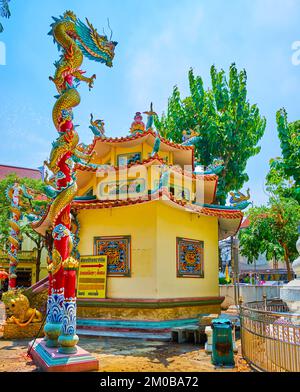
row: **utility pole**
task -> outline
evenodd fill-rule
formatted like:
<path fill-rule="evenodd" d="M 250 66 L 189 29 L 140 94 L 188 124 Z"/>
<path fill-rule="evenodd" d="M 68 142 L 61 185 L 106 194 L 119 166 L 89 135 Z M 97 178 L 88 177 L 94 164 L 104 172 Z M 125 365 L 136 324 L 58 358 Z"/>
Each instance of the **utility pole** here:
<path fill-rule="evenodd" d="M 238 306 L 240 294 L 239 296 L 239 243 L 238 239 L 231 236 L 231 263 L 233 274 L 234 291 L 234 295 L 235 305 Z"/>

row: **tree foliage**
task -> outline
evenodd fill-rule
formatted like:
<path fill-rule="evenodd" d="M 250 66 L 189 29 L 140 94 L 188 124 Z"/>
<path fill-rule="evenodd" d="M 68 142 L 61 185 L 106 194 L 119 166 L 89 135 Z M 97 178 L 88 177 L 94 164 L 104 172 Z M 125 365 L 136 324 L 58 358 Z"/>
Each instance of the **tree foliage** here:
<path fill-rule="evenodd" d="M 0 181 L 0 248 L 4 250 L 9 246 L 7 241 L 10 229 L 9 223 L 10 215 L 10 202 L 6 196 L 6 191 L 8 187 L 12 185 L 16 182 L 27 187 L 40 194 L 43 192 L 43 182 L 39 180 L 27 178 L 19 178 L 15 173 L 11 173 Z M 25 208 L 21 207 L 22 217 L 20 223 L 21 232 L 22 236 L 26 235 L 28 237 L 33 241 L 38 251 L 37 264 L 37 272 L 36 270 L 37 281 L 39 278 L 41 256 L 41 252 L 44 245 L 43 237 L 33 230 L 26 220 L 26 212 Z M 33 200 L 32 203 L 33 208 L 39 207 L 40 201 Z"/>
<path fill-rule="evenodd" d="M 291 198 L 271 197 L 267 206 L 255 207 L 250 209 L 248 216 L 250 224 L 247 228 L 240 230 L 239 234 L 241 254 L 245 256 L 251 262 L 258 258 L 259 254 L 266 253 L 267 260 L 285 260 L 289 280 L 292 279 L 290 268 L 290 263 L 297 257 L 296 242 L 298 237 L 297 230 L 300 220 L 300 206 L 297 201 Z"/>
<path fill-rule="evenodd" d="M 190 95 L 183 100 L 180 95 L 179 88 L 175 86 L 172 94 L 168 101 L 167 113 L 155 119 L 155 124 L 162 136 L 178 143 L 182 143 L 182 131 L 192 129 L 198 132 L 200 137 L 195 147 L 195 157 L 202 165 L 207 166 L 216 158 L 224 159 L 225 167 L 219 179 L 217 194 L 217 201 L 224 205 L 229 191 L 241 189 L 244 183 L 249 179 L 245 171 L 248 159 L 258 153 L 261 149 L 257 145 L 264 133 L 266 122 L 265 118 L 261 117 L 257 105 L 251 105 L 247 97 L 247 77 L 245 69 L 239 72 L 233 63 L 229 71 L 229 79 L 227 80 L 224 70 L 218 71 L 214 65 L 210 70 L 212 89 L 204 90 L 203 79 L 199 76 L 195 76 L 192 69 L 188 73 L 189 81 Z"/>
<path fill-rule="evenodd" d="M 294 122 L 288 123 L 286 110 L 282 108 L 276 114 L 278 136 L 279 136 L 282 154 L 282 157 L 274 159 L 270 161 L 270 171 L 267 177 L 267 185 L 271 191 L 274 189 L 284 197 L 293 197 L 300 203 L 300 120 Z"/>
<path fill-rule="evenodd" d="M 259 254 L 266 252 L 267 259 L 285 260 L 288 273 L 289 280 L 292 278 L 290 268 L 290 264 L 298 255 L 295 245 L 298 237 L 297 228 L 300 223 L 300 135 L 300 121 L 296 121 L 292 123 L 288 123 L 286 109 L 280 109 L 276 114 L 278 136 L 279 136 L 282 153 L 282 157 L 278 157 L 270 160 L 270 168 L 266 178 L 266 189 L 270 196 L 268 206 L 257 207 L 250 209 L 248 217 L 250 224 L 248 228 L 241 230 L 239 234 L 241 253 L 248 258 L 249 262 L 257 259 Z"/>
<path fill-rule="evenodd" d="M 270 168 L 268 173 L 266 177 L 266 189 L 269 194 L 279 196 L 277 197 L 292 198 L 298 201 L 300 201 L 295 190 L 295 182 L 293 177 L 287 176 L 284 169 L 283 158 L 277 157 L 278 158 L 271 159 L 269 163 Z"/>

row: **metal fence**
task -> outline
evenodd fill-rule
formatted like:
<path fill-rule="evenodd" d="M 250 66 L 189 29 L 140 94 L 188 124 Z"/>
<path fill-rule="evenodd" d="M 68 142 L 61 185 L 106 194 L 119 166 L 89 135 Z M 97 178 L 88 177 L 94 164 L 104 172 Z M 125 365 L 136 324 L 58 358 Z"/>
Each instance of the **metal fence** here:
<path fill-rule="evenodd" d="M 288 308 L 286 304 L 280 300 L 277 301 L 272 300 L 249 303 L 240 306 L 242 355 L 250 365 L 261 371 L 274 372 L 300 372 L 300 314 L 288 313 Z"/>

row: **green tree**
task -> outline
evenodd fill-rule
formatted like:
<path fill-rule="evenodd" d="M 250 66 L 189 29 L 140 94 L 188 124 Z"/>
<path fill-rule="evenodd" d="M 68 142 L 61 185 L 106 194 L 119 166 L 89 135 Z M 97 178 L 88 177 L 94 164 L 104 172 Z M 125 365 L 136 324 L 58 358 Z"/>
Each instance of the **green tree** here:
<path fill-rule="evenodd" d="M 295 245 L 298 237 L 297 230 L 300 220 L 300 206 L 297 201 L 291 198 L 271 197 L 267 206 L 255 207 L 250 209 L 248 217 L 250 224 L 247 228 L 240 230 L 239 234 L 241 254 L 248 258 L 248 260 L 251 264 L 259 255 L 265 252 L 267 260 L 271 260 L 275 258 L 276 260 L 283 259 L 286 265 L 288 276 L 288 280 L 292 279 L 291 269 L 290 267 L 291 263 L 297 256 L 296 246 Z"/>
<path fill-rule="evenodd" d="M 229 191 L 241 189 L 244 183 L 248 181 L 248 176 L 245 170 L 248 159 L 258 153 L 261 149 L 257 145 L 264 133 L 266 125 L 265 117 L 261 117 L 257 105 L 251 105 L 247 98 L 247 77 L 245 69 L 239 72 L 233 63 L 229 71 L 229 79 L 227 80 L 224 69 L 218 72 L 214 65 L 210 69 L 212 89 L 204 89 L 202 77 L 194 75 L 193 70 L 189 70 L 189 79 L 190 95 L 182 100 L 178 87 L 174 87 L 172 96 L 169 98 L 167 112 L 155 120 L 155 124 L 162 136 L 178 143 L 182 143 L 182 131 L 192 129 L 198 132 L 200 137 L 195 147 L 195 158 L 207 167 L 216 157 L 224 160 L 224 171 L 220 174 L 216 200 L 221 204 L 225 204 Z"/>
<path fill-rule="evenodd" d="M 8 237 L 10 229 L 9 223 L 10 215 L 10 202 L 6 196 L 6 191 L 8 187 L 16 182 L 31 189 L 36 193 L 41 194 L 43 190 L 43 181 L 27 178 L 19 178 L 15 173 L 11 173 L 0 181 L 0 247 L 3 251 L 8 249 Z M 26 218 L 26 212 L 25 208 L 21 207 L 22 217 L 22 222 L 20 222 L 21 234 L 30 238 L 34 243 L 37 250 L 36 275 L 37 282 L 39 280 L 42 250 L 44 246 L 44 238 L 32 229 Z M 46 202 L 34 200 L 31 203 L 33 208 L 38 208 Z"/>
<path fill-rule="evenodd" d="M 292 198 L 298 201 L 300 201 L 297 195 L 295 184 L 295 180 L 291 177 L 286 174 L 284 167 L 283 158 L 277 157 L 278 158 L 271 159 L 269 163 L 270 167 L 269 171 L 266 177 L 266 189 L 269 194 L 279 196 L 277 197 Z"/>
<path fill-rule="evenodd" d="M 286 110 L 283 108 L 276 112 L 277 129 L 281 147 L 282 157 L 276 159 L 271 162 L 271 168 L 273 168 L 273 172 L 270 172 L 269 181 L 271 183 L 276 181 L 276 175 L 277 173 L 278 181 L 282 178 L 282 179 L 289 183 L 289 186 L 281 190 L 286 191 L 288 196 L 294 198 L 300 203 L 300 120 L 288 123 L 287 114 Z"/>

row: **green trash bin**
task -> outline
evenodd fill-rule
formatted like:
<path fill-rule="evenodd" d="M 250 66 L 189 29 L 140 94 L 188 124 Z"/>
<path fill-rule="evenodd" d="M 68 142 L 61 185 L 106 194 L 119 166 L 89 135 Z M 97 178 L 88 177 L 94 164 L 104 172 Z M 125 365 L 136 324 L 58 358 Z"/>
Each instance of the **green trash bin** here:
<path fill-rule="evenodd" d="M 235 366 L 233 350 L 232 331 L 233 326 L 229 319 L 221 318 L 213 319 L 211 323 L 213 331 L 212 344 L 212 363 L 216 366 L 222 366 L 233 367 Z"/>

